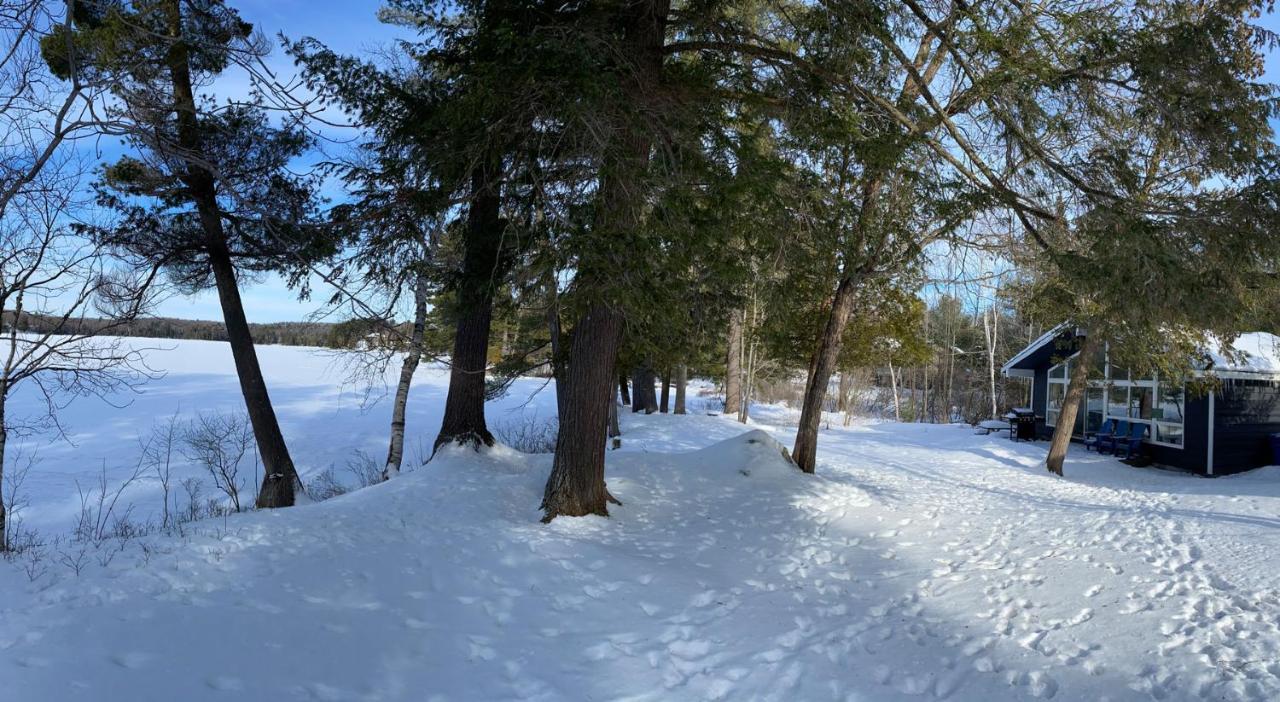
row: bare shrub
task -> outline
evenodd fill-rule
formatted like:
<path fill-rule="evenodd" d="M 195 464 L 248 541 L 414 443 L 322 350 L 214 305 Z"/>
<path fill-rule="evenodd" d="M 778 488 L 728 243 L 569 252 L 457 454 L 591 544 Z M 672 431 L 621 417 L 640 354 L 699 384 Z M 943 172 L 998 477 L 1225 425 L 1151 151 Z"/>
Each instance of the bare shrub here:
<path fill-rule="evenodd" d="M 145 469 L 140 458 L 130 475 L 112 490 L 108 484 L 105 460 L 100 470 L 96 483 L 87 489 L 76 480 L 77 493 L 80 501 L 79 517 L 73 533 L 75 541 L 97 545 L 113 536 L 117 526 L 122 520 L 129 521 L 133 508 L 132 503 L 126 507 L 120 504 L 120 498 L 127 489 L 140 478 Z"/>
<path fill-rule="evenodd" d="M 309 479 L 306 484 L 305 489 L 308 496 L 317 501 L 324 501 L 344 494 L 349 491 L 337 478 L 334 466 L 330 465 Z"/>
<path fill-rule="evenodd" d="M 172 466 L 175 452 L 182 437 L 182 433 L 177 411 L 165 420 L 154 424 L 149 436 L 142 446 L 142 463 L 156 474 L 162 490 L 162 510 L 161 529 L 167 529 L 172 526 L 176 504 L 171 512 L 171 502 L 177 498 L 172 496 Z"/>
<path fill-rule="evenodd" d="M 383 466 L 365 451 L 356 449 L 346 462 L 346 470 L 353 477 L 356 489 L 367 487 L 382 482 L 382 476 Z"/>
<path fill-rule="evenodd" d="M 31 469 L 36 463 L 35 453 L 25 453 L 13 450 L 8 458 L 11 466 L 4 471 L 0 483 L 0 513 L 6 515 L 5 522 L 0 525 L 0 553 L 8 553 L 19 549 L 28 535 L 21 523 L 21 514 L 29 504 L 29 500 L 23 490 L 23 486 Z M 4 456 L 0 456 L 0 460 L 4 460 Z"/>
<path fill-rule="evenodd" d="M 245 482 L 240 473 L 244 461 L 254 443 L 254 436 L 247 415 L 210 412 L 201 414 L 191 421 L 182 436 L 184 454 L 190 460 L 203 467 L 210 476 L 216 488 L 226 495 L 234 512 L 242 512 L 241 493 L 245 487 Z"/>
<path fill-rule="evenodd" d="M 495 433 L 503 443 L 524 453 L 551 453 L 555 451 L 559 428 L 557 418 L 540 419 L 535 415 L 522 415 L 517 419 L 505 422 L 497 427 Z"/>

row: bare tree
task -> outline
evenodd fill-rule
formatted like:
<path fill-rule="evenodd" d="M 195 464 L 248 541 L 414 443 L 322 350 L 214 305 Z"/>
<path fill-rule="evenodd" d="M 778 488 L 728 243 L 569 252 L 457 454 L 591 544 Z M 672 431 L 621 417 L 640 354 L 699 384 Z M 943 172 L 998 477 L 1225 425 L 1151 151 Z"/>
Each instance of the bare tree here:
<path fill-rule="evenodd" d="M 138 275 L 124 273 L 119 260 L 108 255 L 101 247 L 76 235 L 65 223 L 81 208 L 77 192 L 82 171 L 79 163 L 58 157 L 9 201 L 0 216 L 0 476 L 8 439 L 51 428 L 61 434 L 57 413 L 73 398 L 90 394 L 106 398 L 131 389 L 154 374 L 143 361 L 143 350 L 111 335 L 141 314 L 149 301 L 148 291 L 155 277 L 153 269 Z M 42 402 L 16 417 L 7 403 L 17 388 L 29 384 Z M 41 319 L 40 332 L 21 332 L 30 319 Z M 85 325 L 81 323 L 88 316 L 108 318 L 106 325 Z M 4 543 L 4 511 L 0 507 L 0 543 Z"/>
<path fill-rule="evenodd" d="M 101 90 L 77 78 L 63 83 L 51 78 L 41 54 L 41 43 L 71 4 L 33 0 L 14 0 L 0 5 L 0 479 L 4 473 L 6 445 L 11 438 L 50 426 L 57 428 L 57 411 L 72 397 L 88 394 L 109 395 L 148 376 L 138 351 L 118 342 L 95 338 L 78 323 L 90 310 L 125 322 L 140 313 L 151 276 L 132 279 L 118 275 L 101 248 L 75 235 L 67 225 L 81 204 L 78 200 L 84 167 L 66 148 L 81 138 L 112 131 L 111 124 L 99 118 L 92 109 Z M 42 410 L 15 418 L 6 403 L 18 386 L 32 384 L 44 402 Z M 26 334 L 18 332 L 25 319 L 43 317 L 42 333 Z M 0 504 L 0 550 L 7 546 L 5 505 Z M 114 324 L 93 333 L 112 332 Z"/>

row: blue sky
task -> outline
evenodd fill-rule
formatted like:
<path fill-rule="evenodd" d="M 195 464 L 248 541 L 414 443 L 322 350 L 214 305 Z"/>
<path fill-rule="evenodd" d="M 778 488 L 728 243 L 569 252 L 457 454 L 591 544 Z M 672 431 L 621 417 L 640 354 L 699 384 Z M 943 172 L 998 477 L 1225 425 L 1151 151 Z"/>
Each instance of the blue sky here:
<path fill-rule="evenodd" d="M 271 36 L 283 31 L 289 38 L 314 37 L 337 51 L 352 54 L 392 42 L 397 36 L 403 36 L 403 30 L 377 22 L 375 14 L 381 3 L 376 0 L 233 0 L 232 4 L 240 11 L 243 17 Z M 241 291 L 249 321 L 256 322 L 293 321 L 305 320 L 316 312 L 319 306 L 313 301 L 301 301 L 277 276 L 267 276 L 255 284 L 247 286 Z M 191 319 L 222 320 L 221 312 L 215 292 L 208 291 L 194 296 L 174 297 L 167 300 L 157 310 L 158 315 Z M 1267 76 L 1270 81 L 1280 83 L 1280 51 L 1272 51 L 1267 60 Z M 1261 27 L 1280 33 L 1280 17 L 1270 14 L 1257 21 Z M 277 50 L 272 59 L 286 74 L 291 68 L 287 57 Z M 317 281 L 315 298 L 323 300 L 327 295 L 323 282 Z"/>

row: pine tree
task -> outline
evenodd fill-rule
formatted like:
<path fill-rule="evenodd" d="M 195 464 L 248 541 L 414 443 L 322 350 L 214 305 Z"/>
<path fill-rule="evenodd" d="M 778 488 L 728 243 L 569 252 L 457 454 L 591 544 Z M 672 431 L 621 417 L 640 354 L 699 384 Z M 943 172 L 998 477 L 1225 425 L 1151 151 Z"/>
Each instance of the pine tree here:
<path fill-rule="evenodd" d="M 257 92 L 245 100 L 222 104 L 197 96 L 196 89 L 233 66 L 250 66 L 266 52 L 264 40 L 236 12 L 218 0 L 138 0 L 131 2 L 103 0 L 76 3 L 73 17 L 44 42 L 44 54 L 52 69 L 69 78 L 73 71 L 109 86 L 114 99 L 101 106 L 134 153 L 104 168 L 99 187 L 100 203 L 120 213 L 118 225 L 92 231 L 100 240 L 166 266 L 182 289 L 216 288 L 242 391 L 265 470 L 257 505 L 264 507 L 292 506 L 298 479 L 263 379 L 240 295 L 240 278 L 259 271 L 280 271 L 298 283 L 312 262 L 333 252 L 334 242 L 312 223 L 315 203 L 310 179 L 294 175 L 288 165 L 310 147 L 309 135 L 293 120 L 273 126 Z M 70 62 L 73 52 L 82 63 Z"/>

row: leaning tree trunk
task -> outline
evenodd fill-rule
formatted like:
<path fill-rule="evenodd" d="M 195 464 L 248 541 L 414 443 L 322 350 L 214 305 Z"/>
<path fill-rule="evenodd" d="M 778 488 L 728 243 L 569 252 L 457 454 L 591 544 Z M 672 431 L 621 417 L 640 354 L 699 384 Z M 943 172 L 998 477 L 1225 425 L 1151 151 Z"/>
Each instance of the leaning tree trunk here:
<path fill-rule="evenodd" d="M 673 413 L 679 415 L 686 414 L 687 369 L 686 365 L 681 363 L 676 366 L 675 371 L 675 397 Z"/>
<path fill-rule="evenodd" d="M 739 414 L 741 403 L 741 371 L 743 347 L 743 312 L 739 310 L 733 310 L 730 315 L 730 320 L 727 341 L 724 414 L 731 416 Z"/>
<path fill-rule="evenodd" d="M 612 501 L 604 482 L 604 459 L 609 407 L 613 400 L 614 367 L 623 329 L 623 314 L 597 302 L 589 308 L 572 332 L 571 357 L 565 380 L 565 411 L 561 416 L 554 461 L 540 508 L 544 511 L 543 523 L 559 516 L 607 515 L 607 502 Z"/>
<path fill-rule="evenodd" d="M 216 194 L 215 184 L 201 145 L 195 100 L 192 86 L 187 45 L 180 40 L 184 31 L 180 2 L 171 0 L 163 6 L 169 34 L 175 41 L 165 57 L 173 89 L 177 141 L 182 153 L 189 159 L 183 181 L 195 205 L 202 230 L 209 264 L 213 274 L 242 394 L 264 467 L 264 476 L 256 505 L 262 509 L 294 505 L 296 489 L 300 484 L 271 403 L 247 322 Z"/>
<path fill-rule="evenodd" d="M 837 290 L 813 359 L 802 405 L 801 418 L 793 453 L 793 458 L 800 469 L 808 474 L 815 471 L 818 433 L 822 415 L 822 409 L 828 385 L 839 355 L 843 334 L 853 307 L 857 286 L 852 278 L 847 276 L 842 278 Z"/>
<path fill-rule="evenodd" d="M 1091 345 L 1088 336 L 1079 336 L 1077 361 L 1071 365 L 1071 373 L 1066 394 L 1052 438 L 1046 462 L 1048 471 L 1059 476 L 1063 476 L 1063 466 L 1080 405 L 1085 393 L 1089 369 L 1087 360 L 1091 358 Z"/>
<path fill-rule="evenodd" d="M 419 275 L 415 285 L 415 309 L 414 322 L 408 350 L 403 360 L 400 377 L 393 406 L 389 450 L 382 477 L 386 481 L 398 475 L 402 466 L 406 419 L 407 401 L 413 377 L 419 364 L 423 351 L 428 299 L 427 280 L 425 275 Z"/>
<path fill-rule="evenodd" d="M 659 404 L 659 413 L 668 413 L 670 406 L 671 374 L 670 368 L 664 370 L 661 380 L 661 390 Z"/>
<path fill-rule="evenodd" d="M 250 422 L 254 432 L 264 469 L 263 479 L 256 502 L 258 508 L 271 508 L 291 506 L 295 501 L 295 490 L 300 487 L 299 480 L 277 420 L 260 367 L 249 327 L 244 312 L 232 263 L 224 242 L 220 248 L 215 241 L 210 248 L 209 261 L 213 270 L 233 358 Z"/>
<path fill-rule="evenodd" d="M 464 239 L 463 267 L 457 291 L 457 316 L 449 386 L 441 429 L 433 445 L 433 453 L 446 444 L 453 443 L 474 448 L 493 445 L 494 439 L 487 427 L 484 414 L 485 379 L 495 287 L 504 275 L 504 268 L 500 266 L 503 225 L 500 215 L 500 195 L 498 190 L 496 166 L 484 163 L 473 172 L 467 227 Z"/>

